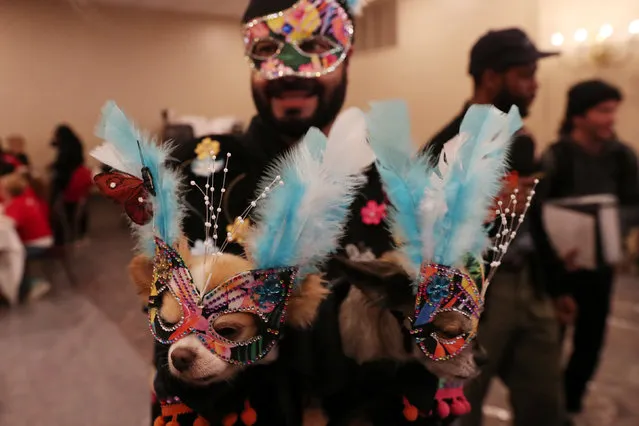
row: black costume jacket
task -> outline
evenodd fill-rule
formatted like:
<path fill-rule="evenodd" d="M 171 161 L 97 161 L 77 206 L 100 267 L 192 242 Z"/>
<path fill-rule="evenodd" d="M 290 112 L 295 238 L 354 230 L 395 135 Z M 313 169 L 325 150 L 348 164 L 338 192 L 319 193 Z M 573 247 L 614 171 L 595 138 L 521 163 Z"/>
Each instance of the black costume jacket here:
<path fill-rule="evenodd" d="M 189 387 L 172 378 L 167 368 L 167 346 L 156 344 L 156 366 L 158 370 L 154 386 L 159 400 L 170 400 L 176 396 L 195 412 L 182 415 L 178 418 L 180 426 L 194 425 L 198 415 L 207 420 L 211 426 L 258 425 L 298 426 L 302 424 L 302 409 L 312 399 L 320 402 L 332 425 L 347 424 L 352 416 L 370 418 L 376 425 L 429 424 L 423 418 L 417 423 L 407 423 L 403 415 L 403 398 L 407 397 L 423 414 L 431 411 L 438 380 L 420 365 L 400 365 L 392 361 L 377 361 L 360 367 L 342 353 L 338 319 L 339 307 L 351 286 L 337 279 L 332 293 L 321 307 L 315 326 L 310 330 L 283 329 L 278 361 L 268 365 L 251 366 L 230 382 L 215 384 L 202 388 Z M 255 116 L 246 134 L 241 136 L 219 135 L 205 137 L 177 147 L 172 156 L 186 176 L 187 190 L 185 197 L 189 209 L 183 228 L 192 243 L 204 238 L 204 206 L 201 192 L 188 183 L 195 181 L 203 188 L 207 182 L 205 161 L 197 158 L 200 152 L 203 158 L 213 151 L 218 162 L 215 168 L 222 169 L 228 153 L 232 154 L 229 160 L 226 193 L 218 221 L 218 241 L 223 241 L 235 220 L 256 197 L 263 173 L 270 163 L 290 148 L 272 129 Z M 339 253 L 353 259 L 372 259 L 392 249 L 392 239 L 383 221 L 389 209 L 376 168 L 372 166 L 365 172 L 368 180 L 352 204 L 350 215 Z M 248 407 L 256 412 L 256 422 L 241 420 Z M 243 248 L 238 243 L 231 243 L 225 251 L 240 254 Z M 222 173 L 216 173 L 216 189 L 220 186 Z M 326 271 L 329 279 L 336 277 L 328 265 Z M 215 190 L 214 207 L 218 204 L 219 190 Z M 171 416 L 163 416 L 161 421 L 170 422 Z M 235 235 L 235 240 L 241 242 L 242 237 L 241 233 Z"/>

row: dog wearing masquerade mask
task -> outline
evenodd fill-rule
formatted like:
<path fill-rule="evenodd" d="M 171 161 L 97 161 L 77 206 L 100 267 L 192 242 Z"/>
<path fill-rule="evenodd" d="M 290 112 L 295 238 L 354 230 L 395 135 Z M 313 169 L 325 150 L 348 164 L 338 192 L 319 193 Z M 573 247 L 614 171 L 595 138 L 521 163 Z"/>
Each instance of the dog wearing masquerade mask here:
<path fill-rule="evenodd" d="M 247 258 L 223 253 L 224 244 L 217 248 L 214 243 L 221 235 L 217 230 L 214 195 L 215 177 L 202 190 L 205 209 L 204 226 L 211 231 L 205 243 L 205 255 L 191 255 L 180 237 L 182 206 L 179 200 L 179 176 L 166 166 L 167 151 L 139 133 L 113 103 L 104 108 L 104 118 L 98 133 L 106 142 L 91 154 L 117 171 L 96 176 L 96 182 L 104 194 L 122 203 L 137 228 L 138 239 L 144 254 L 135 258 L 130 265 L 130 274 L 142 297 L 148 297 L 149 324 L 156 341 L 165 348 L 166 357 L 160 360 L 158 378 L 168 394 L 176 387 L 184 394 L 205 396 L 203 410 L 193 407 L 209 421 L 233 424 L 224 413 L 247 412 L 252 394 L 261 393 L 260 400 L 275 399 L 268 404 L 271 410 L 281 410 L 276 399 L 282 363 L 265 377 L 263 369 L 278 359 L 278 345 L 283 334 L 306 328 L 313 322 L 318 306 L 328 293 L 318 274 L 318 266 L 336 249 L 353 195 L 363 182 L 361 161 L 372 156 L 366 141 L 366 122 L 363 113 L 355 109 L 347 110 L 336 120 L 329 138 L 313 127 L 300 143 L 271 168 L 258 195 L 238 222 L 242 222 L 254 206 L 259 224 L 249 231 L 246 243 Z M 297 424 L 288 420 L 261 420 L 263 424 Z M 248 404 L 243 411 L 233 406 L 238 404 Z M 225 192 L 223 178 L 220 193 Z M 229 169 L 227 157 L 224 173 Z M 230 239 L 234 231 L 225 234 Z"/>
<path fill-rule="evenodd" d="M 464 119 L 459 136 L 447 144 L 438 164 L 432 167 L 428 154 L 417 155 L 410 140 L 408 114 L 402 102 L 374 103 L 368 117 L 369 141 L 377 157 L 377 167 L 394 210 L 390 223 L 398 242 L 398 251 L 390 253 L 378 260 L 361 262 L 336 258 L 334 264 L 345 276 L 333 286 L 332 298 L 342 298 L 336 304 L 343 352 L 364 371 L 381 362 L 394 361 L 390 375 L 404 376 L 404 384 L 396 386 L 401 396 L 390 403 L 388 393 L 377 399 L 364 389 L 372 387 L 366 380 L 355 393 L 363 391 L 368 419 L 374 424 L 417 424 L 433 424 L 431 408 L 441 417 L 469 411 L 461 390 L 453 391 L 449 383 L 474 378 L 483 355 L 474 342 L 487 286 L 523 218 L 512 214 L 509 207 L 499 203 L 499 228 L 494 245 L 489 245 L 488 230 L 485 223 L 505 170 L 507 148 L 512 135 L 522 123 L 515 109 L 506 115 L 491 107 L 473 105 Z M 423 391 L 436 377 L 442 380 L 436 396 L 438 404 L 432 408 L 432 401 Z M 482 256 L 488 248 L 493 253 L 490 273 L 485 276 Z M 391 410 L 403 413 L 403 420 L 387 414 Z M 445 406 L 443 399 L 453 400 Z M 429 378 L 424 368 L 433 374 Z"/>

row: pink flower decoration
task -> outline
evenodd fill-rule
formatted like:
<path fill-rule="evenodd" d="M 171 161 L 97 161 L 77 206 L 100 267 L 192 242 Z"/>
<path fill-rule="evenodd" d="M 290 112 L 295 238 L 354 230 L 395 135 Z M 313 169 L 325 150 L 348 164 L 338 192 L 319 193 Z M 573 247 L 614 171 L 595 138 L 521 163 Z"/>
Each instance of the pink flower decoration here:
<path fill-rule="evenodd" d="M 259 39 L 269 37 L 270 33 L 270 31 L 266 23 L 262 22 L 257 24 L 250 28 L 249 37 L 251 40 L 255 39 Z"/>
<path fill-rule="evenodd" d="M 362 222 L 367 225 L 379 225 L 386 216 L 387 214 L 386 209 L 387 205 L 383 203 L 379 204 L 375 200 L 370 200 L 361 210 Z"/>

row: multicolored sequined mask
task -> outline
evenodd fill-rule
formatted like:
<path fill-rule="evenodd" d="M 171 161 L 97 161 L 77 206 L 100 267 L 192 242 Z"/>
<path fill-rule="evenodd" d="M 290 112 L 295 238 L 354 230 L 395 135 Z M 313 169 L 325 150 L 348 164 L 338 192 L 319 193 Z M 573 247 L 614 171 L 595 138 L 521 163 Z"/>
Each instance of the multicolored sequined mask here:
<path fill-rule="evenodd" d="M 152 333 L 158 341 L 164 344 L 171 344 L 192 333 L 213 353 L 229 363 L 244 365 L 249 365 L 263 358 L 278 341 L 280 329 L 286 318 L 286 308 L 297 273 L 297 268 L 284 268 L 264 270 L 252 270 L 237 275 L 204 295 L 199 294 L 189 271 L 178 253 L 161 240 L 156 238 L 157 247 L 154 268 L 154 280 L 151 290 L 149 305 L 149 319 Z M 258 327 L 257 335 L 246 341 L 232 341 L 218 334 L 214 327 L 216 320 L 229 313 L 247 313 L 255 316 Z M 163 297 L 168 291 L 178 302 L 181 307 L 181 318 L 177 324 L 166 324 L 159 313 Z"/>
<path fill-rule="evenodd" d="M 290 8 L 283 11 L 250 21 L 243 27 L 243 35 L 246 57 L 253 68 L 261 72 L 266 79 L 273 79 L 288 76 L 307 78 L 313 78 L 333 72 L 346 58 L 351 48 L 353 36 L 353 24 L 347 12 L 337 0 L 301 0 Z"/>
<path fill-rule="evenodd" d="M 460 353 L 476 336 L 478 324 L 483 305 L 483 300 L 476 282 L 482 281 L 481 265 L 475 261 L 479 273 L 472 277 L 456 269 L 431 264 L 423 265 L 420 272 L 420 280 L 415 307 L 415 314 L 411 332 L 414 336 L 418 345 L 424 354 L 429 358 L 436 361 L 449 359 Z M 471 330 L 453 338 L 443 338 L 436 333 L 433 322 L 437 315 L 443 312 L 456 312 L 468 318 L 472 325 Z"/>

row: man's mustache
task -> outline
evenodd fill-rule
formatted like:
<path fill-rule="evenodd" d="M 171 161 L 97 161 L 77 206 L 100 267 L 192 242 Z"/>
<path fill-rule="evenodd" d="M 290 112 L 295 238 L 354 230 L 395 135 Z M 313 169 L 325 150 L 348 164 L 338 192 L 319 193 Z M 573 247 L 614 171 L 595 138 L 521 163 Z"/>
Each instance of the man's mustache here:
<path fill-rule="evenodd" d="M 293 91 L 307 92 L 309 96 L 320 95 L 322 91 L 322 86 L 314 79 L 308 79 L 293 77 L 295 78 L 287 77 L 269 81 L 266 86 L 265 91 L 267 98 L 280 97 L 284 92 Z"/>

